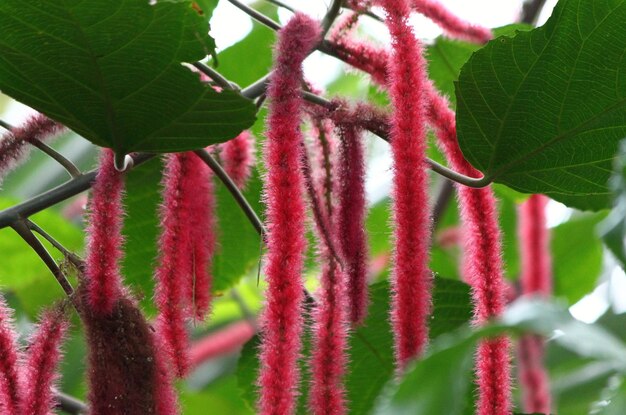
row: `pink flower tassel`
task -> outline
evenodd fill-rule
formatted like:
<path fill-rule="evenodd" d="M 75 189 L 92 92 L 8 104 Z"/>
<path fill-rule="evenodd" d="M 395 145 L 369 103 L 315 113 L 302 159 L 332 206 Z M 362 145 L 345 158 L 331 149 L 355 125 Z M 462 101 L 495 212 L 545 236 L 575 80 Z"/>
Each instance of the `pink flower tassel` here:
<path fill-rule="evenodd" d="M 506 285 L 503 278 L 503 266 L 501 256 L 500 234 L 495 199 L 491 188 L 475 189 L 463 186 L 457 186 L 462 221 L 464 225 L 465 276 L 472 286 L 475 308 L 475 324 L 484 324 L 487 320 L 501 314 L 505 307 Z M 507 338 L 503 337 L 483 342 L 479 345 L 477 356 L 477 380 L 479 389 L 477 408 L 477 415 L 508 415 L 511 410 L 511 386 L 509 352 L 510 344 Z M 464 158 L 457 141 L 456 133 L 455 114 L 449 109 L 447 101 L 436 93 L 431 83 L 427 89 L 429 100 L 429 120 L 438 138 L 438 143 L 443 150 L 452 168 L 463 174 L 475 177 L 480 174 Z"/>
<path fill-rule="evenodd" d="M 301 276 L 306 245 L 305 234 L 305 204 L 303 196 L 304 186 L 301 170 L 302 135 L 300 128 L 302 105 L 300 90 L 302 79 L 302 62 L 320 38 L 320 27 L 318 23 L 305 15 L 297 13 L 279 33 L 275 56 L 274 71 L 266 94 L 270 102 L 265 157 L 267 172 L 265 187 L 268 226 L 266 275 L 268 280 L 267 303 L 263 314 L 262 339 L 260 354 L 261 367 L 258 382 L 260 388 L 259 411 L 261 415 L 289 415 L 294 413 L 299 377 L 297 362 L 300 353 L 302 325 L 301 308 L 303 297 L 303 284 Z"/>
<path fill-rule="evenodd" d="M 162 230 L 158 243 L 160 253 L 159 264 L 155 273 L 156 286 L 155 291 L 155 301 L 158 311 L 156 325 L 157 331 L 169 356 L 169 360 L 175 370 L 177 376 L 182 377 L 186 374 L 188 367 L 187 347 L 188 343 L 185 320 L 189 313 L 190 276 L 193 270 L 190 255 L 193 246 L 191 209 L 193 205 L 193 196 L 186 187 L 192 174 L 197 173 L 190 170 L 193 162 L 195 164 L 196 157 L 192 152 L 168 154 L 163 179 L 163 201 L 160 213 Z"/>
<path fill-rule="evenodd" d="M 239 321 L 217 331 L 210 333 L 205 337 L 193 343 L 190 352 L 191 367 L 196 367 L 209 360 L 217 357 L 238 351 L 243 345 L 253 337 L 255 333 L 255 329 L 249 321 Z"/>
<path fill-rule="evenodd" d="M 316 307 L 313 313 L 314 325 L 313 353 L 311 361 L 312 381 L 309 399 L 310 412 L 315 415 L 342 415 L 347 413 L 345 397 L 345 389 L 343 381 L 347 359 L 346 355 L 348 323 L 346 309 L 346 277 L 341 271 L 337 263 L 326 251 L 321 257 L 323 265 L 322 270 L 321 293 L 317 301 Z"/>
<path fill-rule="evenodd" d="M 41 322 L 30 343 L 23 371 L 24 388 L 22 394 L 22 415 L 46 415 L 51 414 L 54 406 L 53 388 L 58 378 L 57 367 L 62 355 L 60 349 L 69 325 L 63 310 L 57 309 L 44 313 Z"/>
<path fill-rule="evenodd" d="M 430 222 L 428 206 L 428 178 L 424 160 L 426 148 L 426 99 L 424 92 L 427 82 L 425 64 L 421 47 L 408 23 L 410 5 L 408 0 L 380 0 L 387 14 L 387 24 L 391 34 L 394 54 L 389 63 L 390 85 L 389 90 L 394 109 L 391 121 L 391 144 L 394 174 L 393 183 L 393 206 L 395 247 L 392 285 L 393 295 L 391 315 L 395 339 L 397 368 L 401 372 L 411 360 L 423 352 L 428 340 L 428 326 L 427 321 L 431 308 L 432 275 L 428 267 L 428 255 L 430 235 Z"/>
<path fill-rule="evenodd" d="M 365 227 L 366 208 L 365 187 L 365 153 L 360 131 L 350 125 L 340 125 L 341 137 L 341 146 L 339 166 L 339 178 L 340 186 L 339 193 L 338 232 L 344 265 L 348 278 L 349 320 L 354 324 L 361 324 L 366 316 L 368 303 L 367 270 L 368 242 Z"/>
<path fill-rule="evenodd" d="M 531 295 L 550 296 L 552 289 L 551 262 L 549 252 L 549 233 L 546 225 L 545 210 L 549 198 L 542 195 L 532 195 L 519 209 L 522 272 L 521 276 L 522 294 Z M 534 413 L 550 413 L 551 400 L 549 382 L 543 361 L 544 357 L 544 339 L 538 336 L 526 335 L 521 338 L 518 345 L 519 365 L 519 375 L 522 388 L 523 406 L 525 412 Z"/>
<path fill-rule="evenodd" d="M 48 118 L 42 114 L 38 114 L 31 117 L 22 125 L 13 129 L 9 132 L 2 135 L 0 139 L 0 180 L 22 160 L 26 157 L 31 147 L 29 143 L 36 140 L 43 141 L 48 139 L 62 132 L 66 127 Z"/>
<path fill-rule="evenodd" d="M 19 409 L 21 389 L 18 363 L 20 359 L 20 355 L 17 342 L 17 335 L 14 329 L 12 312 L 0 293 L 0 396 L 0 413 L 10 415 L 21 415 Z"/>
<path fill-rule="evenodd" d="M 188 299 L 195 317 L 201 320 L 207 316 L 210 306 L 212 277 L 211 268 L 216 243 L 215 228 L 216 203 L 215 198 L 215 191 L 212 180 L 213 174 L 207 165 L 198 157 L 192 154 L 187 160 L 190 173 L 184 183 L 184 192 L 189 194 L 190 199 L 189 226 L 192 237 L 191 241 L 192 249 L 192 271 L 188 282 L 189 290 Z"/>
<path fill-rule="evenodd" d="M 445 33 L 452 37 L 475 43 L 482 44 L 487 42 L 493 38 L 492 34 L 490 30 L 481 26 L 468 23 L 464 21 L 452 13 L 436 0 L 412 0 L 414 9 L 419 13 L 431 19 L 443 29 Z"/>
<path fill-rule="evenodd" d="M 104 148 L 101 153 L 99 170 L 92 188 L 92 199 L 89 207 L 90 211 L 86 233 L 87 237 L 86 279 L 88 300 L 93 311 L 99 314 L 110 314 L 116 302 L 121 298 L 123 291 L 122 279 L 119 264 L 122 257 L 122 250 L 123 238 L 122 234 L 123 216 L 122 200 L 124 184 L 123 175 L 114 168 L 112 151 Z"/>
<path fill-rule="evenodd" d="M 231 178 L 239 188 L 244 189 L 251 175 L 255 162 L 255 141 L 254 136 L 247 130 L 241 133 L 235 138 L 224 143 L 220 147 L 220 156 L 224 170 Z"/>

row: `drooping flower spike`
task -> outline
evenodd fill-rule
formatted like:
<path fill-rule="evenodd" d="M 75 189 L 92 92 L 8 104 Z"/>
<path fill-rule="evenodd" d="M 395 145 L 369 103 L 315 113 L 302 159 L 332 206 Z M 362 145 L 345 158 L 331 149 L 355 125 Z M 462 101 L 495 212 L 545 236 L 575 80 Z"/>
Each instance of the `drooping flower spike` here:
<path fill-rule="evenodd" d="M 92 196 L 89 206 L 88 224 L 86 229 L 87 239 L 87 255 L 85 264 L 86 286 L 88 301 L 93 312 L 104 315 L 112 312 L 114 305 L 121 297 L 123 293 L 123 287 L 119 264 L 122 257 L 123 238 L 122 234 L 123 218 L 123 208 L 122 201 L 124 185 L 123 174 L 116 170 L 114 166 L 114 153 L 109 149 L 102 149 L 99 168 L 92 190 Z"/>
<path fill-rule="evenodd" d="M 532 295 L 549 296 L 552 292 L 552 286 L 551 263 L 549 241 L 549 232 L 546 225 L 546 217 L 545 210 L 549 198 L 542 195 L 532 195 L 519 208 L 519 234 L 521 250 L 521 260 L 522 268 L 521 277 L 522 295 Z M 531 413 L 549 413 L 551 408 L 550 388 L 544 362 L 544 345 L 545 341 L 542 337 L 533 335 L 524 335 L 518 343 L 518 351 L 519 361 L 518 365 L 524 411 Z"/>
<path fill-rule="evenodd" d="M 250 177 L 256 160 L 255 153 L 255 137 L 246 129 L 235 138 L 226 142 L 220 146 L 220 156 L 223 167 L 226 172 L 240 189 L 244 189 Z"/>
<path fill-rule="evenodd" d="M 21 125 L 4 134 L 0 138 L 0 183 L 8 172 L 14 168 L 21 160 L 25 159 L 29 152 L 31 146 L 30 143 L 36 140 L 45 141 L 61 133 L 66 127 L 48 118 L 42 114 L 38 114 L 31 117 Z"/>
<path fill-rule="evenodd" d="M 395 246 L 392 284 L 393 294 L 391 315 L 395 340 L 396 364 L 399 371 L 403 370 L 410 360 L 420 355 L 424 350 L 428 340 L 428 328 L 427 319 L 431 309 L 432 274 L 428 268 L 428 257 L 430 234 L 430 221 L 428 205 L 428 180 L 425 162 L 426 140 L 426 98 L 424 91 L 427 85 L 426 68 L 421 44 L 416 38 L 409 24 L 410 4 L 408 0 L 379 0 L 386 13 L 386 22 L 392 38 L 393 56 L 389 62 L 389 91 L 394 110 L 391 119 L 391 131 L 390 138 L 394 171 L 392 192 Z"/>
<path fill-rule="evenodd" d="M 269 103 L 268 128 L 265 152 L 267 175 L 264 188 L 267 207 L 268 234 L 266 239 L 268 251 L 265 271 L 268 282 L 267 301 L 262 318 L 262 343 L 260 353 L 261 365 L 258 382 L 260 388 L 259 411 L 261 415 L 275 414 L 288 415 L 294 413 L 299 377 L 297 362 L 300 353 L 302 325 L 301 308 L 303 297 L 302 269 L 306 245 L 305 234 L 305 205 L 303 196 L 304 186 L 301 168 L 302 135 L 300 128 L 302 105 L 300 90 L 302 79 L 302 64 L 305 58 L 319 40 L 321 32 L 320 24 L 305 15 L 297 13 L 278 33 L 278 40 L 274 55 L 274 69 L 267 91 Z"/>
<path fill-rule="evenodd" d="M 437 0 L 412 0 L 415 11 L 425 16 L 433 21 L 441 27 L 448 36 L 479 44 L 486 43 L 494 37 L 490 30 L 479 25 L 471 24 L 461 19 L 448 10 Z"/>
<path fill-rule="evenodd" d="M 0 412 L 9 415 L 19 415 L 20 397 L 21 389 L 18 363 L 21 357 L 18 349 L 17 336 L 14 326 L 12 310 L 8 307 L 2 294 L 0 294 L 0 356 L 3 356 L 0 360 Z"/>
<path fill-rule="evenodd" d="M 53 389 L 58 378 L 57 367 L 62 357 L 61 347 L 69 326 L 65 313 L 60 307 L 44 313 L 30 343 L 22 371 L 23 386 L 21 402 L 21 410 L 23 415 L 51 415 L 54 405 Z"/>

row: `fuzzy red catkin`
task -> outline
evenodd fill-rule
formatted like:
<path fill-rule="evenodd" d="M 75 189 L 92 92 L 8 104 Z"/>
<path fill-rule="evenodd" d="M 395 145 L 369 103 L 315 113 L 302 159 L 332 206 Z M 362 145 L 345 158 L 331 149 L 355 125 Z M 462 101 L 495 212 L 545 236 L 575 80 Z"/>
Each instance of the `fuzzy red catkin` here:
<path fill-rule="evenodd" d="M 442 28 L 446 34 L 452 37 L 480 44 L 485 43 L 492 39 L 492 34 L 490 30 L 481 26 L 468 23 L 464 21 L 452 13 L 436 0 L 412 0 L 413 8 L 419 13 L 432 20 Z"/>
<path fill-rule="evenodd" d="M 352 125 L 339 125 L 341 136 L 339 170 L 339 206 L 337 214 L 338 234 L 344 265 L 344 269 L 348 277 L 349 319 L 354 324 L 361 324 L 366 316 L 368 303 L 367 280 L 367 262 L 368 250 L 367 235 L 364 227 L 366 214 L 365 179 L 365 154 L 361 131 Z"/>
<path fill-rule="evenodd" d="M 42 114 L 36 114 L 21 125 L 2 135 L 0 139 L 0 180 L 22 160 L 27 156 L 31 146 L 29 142 L 36 140 L 44 141 L 62 132 L 66 127 L 48 118 Z"/>
<path fill-rule="evenodd" d="M 2 294 L 0 292 L 0 357 L 0 397 L 0 412 L 7 415 L 20 415 L 19 410 L 21 388 L 18 364 L 21 357 L 19 352 L 17 340 L 17 334 L 14 328 L 13 315 L 12 310 L 8 307 Z"/>
<path fill-rule="evenodd" d="M 549 234 L 546 224 L 545 208 L 549 199 L 542 195 L 532 195 L 519 208 L 519 232 L 521 247 L 521 259 L 522 269 L 521 276 L 522 294 L 531 295 L 549 296 L 552 291 L 551 262 L 549 252 Z M 550 388 L 547 375 L 543 361 L 544 357 L 544 340 L 541 336 L 525 335 L 519 340 L 518 349 L 519 360 L 518 367 L 522 393 L 523 408 L 525 412 L 534 413 L 549 413 L 551 404 Z"/>
<path fill-rule="evenodd" d="M 347 360 L 346 354 L 348 330 L 346 283 L 346 277 L 326 248 L 322 248 L 321 258 L 322 266 L 321 291 L 313 311 L 314 333 L 311 362 L 312 382 L 309 394 L 309 405 L 311 413 L 315 415 L 342 415 L 347 413 L 345 397 L 345 389 L 343 381 Z"/>
<path fill-rule="evenodd" d="M 212 279 L 211 266 L 216 244 L 215 227 L 216 206 L 214 185 L 212 180 L 213 174 L 209 167 L 198 157 L 193 153 L 187 160 L 190 173 L 183 184 L 183 192 L 190 196 L 189 229 L 191 236 L 191 254 L 192 267 L 190 277 L 187 284 L 189 291 L 187 295 L 191 310 L 197 319 L 203 319 L 208 313 L 210 306 L 210 299 Z"/>
<path fill-rule="evenodd" d="M 82 306 L 80 316 L 85 328 L 88 354 L 88 379 L 89 389 L 88 398 L 91 415 L 109 415 L 113 414 L 142 415 L 154 413 L 158 415 L 174 415 L 178 413 L 175 394 L 170 373 L 164 361 L 165 351 L 152 331 L 135 302 L 131 298 L 121 297 L 114 305 L 113 311 L 108 315 L 95 314 L 86 303 Z"/>
<path fill-rule="evenodd" d="M 298 12 L 278 33 L 278 42 L 274 54 L 275 58 L 274 69 L 267 91 L 269 103 L 268 128 L 265 152 L 267 175 L 265 183 L 268 229 L 267 242 L 268 252 L 265 272 L 268 280 L 267 301 L 262 320 L 263 340 L 260 351 L 260 361 L 261 365 L 258 382 L 260 388 L 259 411 L 261 415 L 288 415 L 294 412 L 299 379 L 299 371 L 297 363 L 301 348 L 303 284 L 301 276 L 306 245 L 305 234 L 305 210 L 303 180 L 301 169 L 302 134 L 300 128 L 302 105 L 300 90 L 302 79 L 302 62 L 320 38 L 321 30 L 319 23 Z"/>
<path fill-rule="evenodd" d="M 252 173 L 252 169 L 255 163 L 255 140 L 253 135 L 246 129 L 235 138 L 220 145 L 220 157 L 223 167 L 226 172 L 240 189 L 244 189 Z"/>
<path fill-rule="evenodd" d="M 495 199 L 492 188 L 475 189 L 463 186 L 457 186 L 462 221 L 464 225 L 465 274 L 472 287 L 475 307 L 475 322 L 480 325 L 504 311 L 506 287 L 503 277 L 503 267 L 501 255 L 501 239 Z M 477 408 L 477 415 L 509 415 L 512 405 L 509 351 L 510 345 L 508 338 L 502 337 L 481 342 L 477 354 L 477 381 L 479 388 Z M 452 168 L 463 174 L 475 177 L 480 174 L 465 159 L 458 144 L 456 133 L 455 115 L 449 108 L 447 100 L 440 96 L 430 84 L 427 89 L 429 100 L 429 120 L 438 138 L 438 144 L 443 150 Z"/>
<path fill-rule="evenodd" d="M 389 89 L 394 111 L 391 117 L 391 131 L 390 138 L 394 173 L 392 190 L 395 246 L 392 284 L 393 294 L 391 315 L 395 340 L 397 369 L 403 370 L 410 360 L 418 356 L 423 352 L 428 340 L 428 328 L 427 319 L 431 309 L 432 274 L 428 268 L 428 256 L 430 236 L 430 221 L 428 205 L 428 177 L 424 160 L 426 148 L 426 98 L 423 92 L 427 84 L 425 61 L 421 46 L 408 23 L 410 5 L 408 0 L 379 0 L 387 15 L 386 21 L 392 38 L 393 56 L 389 63 L 390 84 Z"/>
<path fill-rule="evenodd" d="M 122 295 L 123 289 L 119 263 L 122 257 L 123 235 L 122 237 L 123 215 L 122 199 L 124 186 L 123 175 L 114 168 L 113 153 L 110 149 L 102 149 L 99 169 L 92 190 L 92 198 L 89 205 L 88 225 L 86 230 L 87 238 L 87 253 L 85 269 L 88 299 L 91 307 L 95 313 L 108 314 L 112 312 L 114 305 Z"/>
<path fill-rule="evenodd" d="M 188 367 L 188 339 L 185 325 L 185 321 L 190 312 L 189 308 L 190 278 L 193 264 L 191 260 L 193 219 L 190 217 L 193 197 L 188 186 L 190 174 L 195 174 L 191 169 L 196 157 L 192 152 L 167 154 L 163 179 L 163 201 L 160 209 L 161 231 L 158 243 L 159 249 L 159 263 L 155 273 L 155 301 L 158 311 L 156 322 L 156 329 L 169 357 L 169 362 L 173 367 L 177 376 L 182 377 L 186 374 Z"/>
<path fill-rule="evenodd" d="M 23 386 L 21 405 L 23 415 L 46 415 L 51 414 L 54 406 L 53 388 L 59 376 L 56 371 L 58 364 L 62 357 L 61 347 L 69 326 L 67 318 L 62 310 L 57 308 L 44 313 L 40 323 L 31 340 L 22 372 Z"/>

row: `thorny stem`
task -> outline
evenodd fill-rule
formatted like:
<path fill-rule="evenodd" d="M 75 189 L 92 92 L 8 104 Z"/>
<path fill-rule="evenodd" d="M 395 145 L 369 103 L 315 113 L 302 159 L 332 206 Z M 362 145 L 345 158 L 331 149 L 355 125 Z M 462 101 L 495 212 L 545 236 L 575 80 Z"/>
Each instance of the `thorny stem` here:
<path fill-rule="evenodd" d="M 68 297 L 72 299 L 73 289 L 66 277 L 45 247 L 33 233 L 29 227 L 25 222 L 20 220 L 11 224 L 11 226 L 18 234 L 35 252 L 39 256 L 55 277 L 63 290 Z"/>
<path fill-rule="evenodd" d="M 229 191 L 234 199 L 261 237 L 265 236 L 267 232 L 262 222 L 245 197 L 230 177 L 224 170 L 220 164 L 211 156 L 209 152 L 203 149 L 195 151 L 195 153 L 215 174 L 226 187 Z"/>

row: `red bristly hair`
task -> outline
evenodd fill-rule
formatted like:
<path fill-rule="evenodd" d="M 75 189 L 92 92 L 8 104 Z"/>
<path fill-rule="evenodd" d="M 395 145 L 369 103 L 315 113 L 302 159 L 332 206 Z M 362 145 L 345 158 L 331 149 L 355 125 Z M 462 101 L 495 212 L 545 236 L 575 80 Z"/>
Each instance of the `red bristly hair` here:
<path fill-rule="evenodd" d="M 267 301 L 262 318 L 262 343 L 260 353 L 261 365 L 258 382 L 260 388 L 259 411 L 261 415 L 288 415 L 294 413 L 299 377 L 297 362 L 301 347 L 303 284 L 301 276 L 306 245 L 305 234 L 305 210 L 303 181 L 301 167 L 302 134 L 300 128 L 302 105 L 300 90 L 302 79 L 302 62 L 319 40 L 321 29 L 318 22 L 298 12 L 278 33 L 274 67 L 267 92 L 269 103 L 268 128 L 265 152 L 265 161 L 267 168 L 267 178 L 265 182 L 265 194 L 267 209 L 268 234 L 266 239 L 268 247 L 266 273 L 268 282 Z"/>
<path fill-rule="evenodd" d="M 62 356 L 61 347 L 69 326 L 65 313 L 59 307 L 46 312 L 42 315 L 40 323 L 31 340 L 22 371 L 23 385 L 21 409 L 23 415 L 46 415 L 51 414 L 54 406 L 53 388 L 58 378 L 57 367 Z"/>
<path fill-rule="evenodd" d="M 469 23 L 464 21 L 452 13 L 436 0 L 412 0 L 413 6 L 416 11 L 430 19 L 436 23 L 443 29 L 445 33 L 451 37 L 460 39 L 479 44 L 485 43 L 492 39 L 492 34 L 490 30 L 481 26 Z"/>
<path fill-rule="evenodd" d="M 21 415 L 19 411 L 21 387 L 18 363 L 21 357 L 18 349 L 17 336 L 14 327 L 12 310 L 8 307 L 2 294 L 0 292 L 0 356 L 3 356 L 0 360 L 0 408 L 3 414 L 12 415 Z"/>
<path fill-rule="evenodd" d="M 391 315 L 395 340 L 397 370 L 403 370 L 410 360 L 418 356 L 423 352 L 428 340 L 428 328 L 427 319 L 431 309 L 432 274 L 428 268 L 428 255 L 430 235 L 430 221 L 428 205 L 428 176 L 424 160 L 426 148 L 426 99 L 424 92 L 427 82 L 425 63 L 420 44 L 408 23 L 410 5 L 408 0 L 379 0 L 387 15 L 386 21 L 392 38 L 393 56 L 389 63 L 389 89 L 394 111 L 391 117 L 391 132 L 390 137 L 394 174 L 392 191 L 395 247 L 392 283 L 393 294 Z"/>
<path fill-rule="evenodd" d="M 250 177 L 255 163 L 255 137 L 246 129 L 235 138 L 220 145 L 220 157 L 223 167 L 226 172 L 240 189 L 244 189 Z"/>
<path fill-rule="evenodd" d="M 88 224 L 86 229 L 87 239 L 87 255 L 85 264 L 86 286 L 88 300 L 94 313 L 103 314 L 110 314 L 115 304 L 123 294 L 123 287 L 119 264 L 122 257 L 123 238 L 122 234 L 123 218 L 123 207 L 122 202 L 124 185 L 123 174 L 114 169 L 113 152 L 109 149 L 102 149 L 99 169 L 92 190 L 92 196 L 89 206 Z"/>
<path fill-rule="evenodd" d="M 532 195 L 519 208 L 519 233 L 521 249 L 521 283 L 523 295 L 530 295 L 549 296 L 552 291 L 551 263 L 549 241 L 549 232 L 546 225 L 545 209 L 549 198 L 542 195 Z M 518 343 L 519 369 L 519 375 L 522 393 L 523 408 L 525 412 L 534 413 L 549 413 L 551 404 L 550 388 L 544 362 L 544 340 L 541 336 L 529 335 L 524 335 Z"/>

